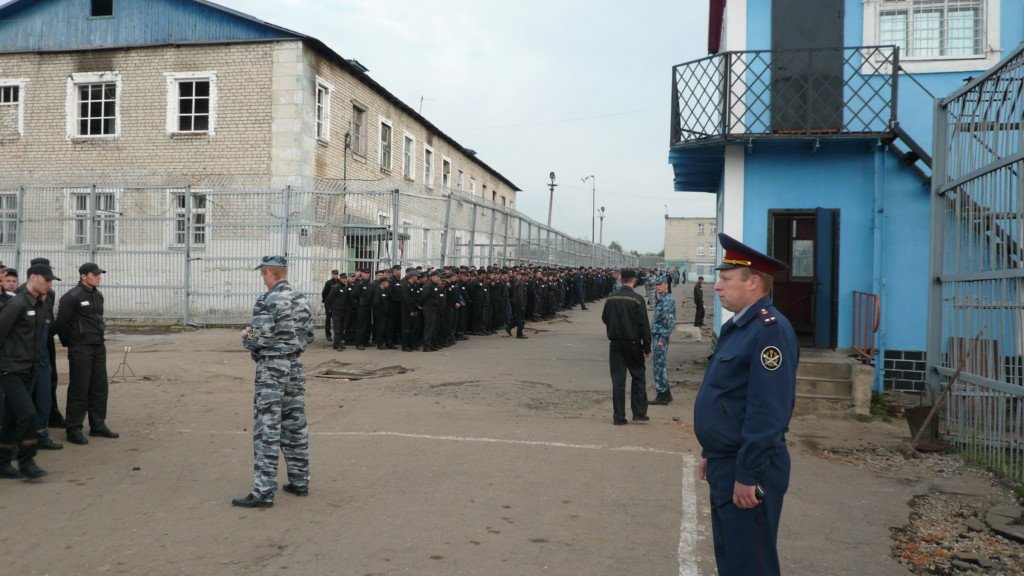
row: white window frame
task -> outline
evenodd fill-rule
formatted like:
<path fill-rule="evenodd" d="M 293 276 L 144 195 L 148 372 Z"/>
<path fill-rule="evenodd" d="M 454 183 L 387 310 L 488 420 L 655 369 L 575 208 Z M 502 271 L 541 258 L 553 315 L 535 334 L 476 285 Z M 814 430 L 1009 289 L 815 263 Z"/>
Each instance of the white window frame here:
<path fill-rule="evenodd" d="M 13 190 L 8 191 L 0 191 L 0 245 L 11 246 L 15 244 L 19 225 L 18 218 L 18 193 Z M 11 206 L 4 206 L 9 203 Z"/>
<path fill-rule="evenodd" d="M 434 150 L 431 146 L 424 144 L 424 181 L 427 189 L 434 189 L 434 173 L 432 164 L 434 160 Z"/>
<path fill-rule="evenodd" d="M 118 214 L 122 189 L 104 188 L 95 190 L 97 199 L 102 195 L 113 195 L 113 210 L 105 210 L 96 209 L 97 220 L 96 227 L 91 229 L 88 225 L 88 220 L 91 208 L 89 200 L 92 196 L 92 190 L 80 188 L 66 190 L 65 204 L 66 208 L 65 213 L 69 216 L 67 220 L 71 226 L 66 231 L 65 245 L 74 248 L 83 248 L 92 245 L 92 234 L 96 233 L 96 228 L 103 228 L 105 220 L 111 223 L 111 242 L 104 242 L 102 237 L 94 243 L 97 248 L 108 249 L 113 249 L 117 246 L 118 238 Z M 77 206 L 77 197 L 86 197 L 85 208 L 80 210 Z M 78 241 L 80 235 L 77 227 L 81 221 L 85 221 L 82 241 Z M 101 235 L 107 233 L 101 230 Z"/>
<path fill-rule="evenodd" d="M 463 191 L 464 177 L 465 173 L 463 169 L 458 169 L 458 177 L 456 182 L 457 190 L 459 191 Z"/>
<path fill-rule="evenodd" d="M 352 116 L 350 122 L 350 143 L 353 154 L 362 158 L 366 158 L 367 154 L 367 126 L 368 108 L 354 100 L 352 103 Z M 362 123 L 358 125 L 356 123 L 357 111 L 362 119 Z"/>
<path fill-rule="evenodd" d="M 407 132 L 403 131 L 403 176 L 408 179 L 415 180 L 416 174 L 416 138 Z"/>
<path fill-rule="evenodd" d="M 477 186 L 477 182 L 475 177 L 470 177 L 469 184 L 469 190 L 470 194 L 475 196 L 476 194 Z"/>
<path fill-rule="evenodd" d="M 968 56 L 910 57 L 900 54 L 900 64 L 909 73 L 931 73 L 985 70 L 997 64 L 1001 59 L 1000 36 L 1000 8 L 1001 0 L 981 0 L 981 6 L 984 31 L 981 40 L 982 54 Z M 898 8 L 901 3 L 911 4 L 911 0 L 898 0 L 899 4 L 882 0 L 862 0 L 864 14 L 863 45 L 872 46 L 880 44 L 880 12 Z M 873 66 L 870 72 L 874 73 Z M 889 71 L 879 70 L 884 73 Z"/>
<path fill-rule="evenodd" d="M 190 192 L 193 197 L 192 212 L 203 216 L 203 223 L 197 224 L 193 219 L 193 238 L 189 245 L 193 249 L 204 249 L 210 244 L 210 238 L 211 204 L 208 189 L 173 189 L 169 191 L 168 201 L 173 219 L 170 223 L 168 231 L 168 246 L 172 248 L 185 248 L 184 241 L 179 242 L 178 234 L 183 232 L 178 229 L 179 222 L 184 222 L 184 207 L 179 207 L 178 202 L 179 197 L 183 198 Z M 196 197 L 201 197 L 205 206 L 198 208 L 196 207 Z M 197 228 L 201 228 L 202 242 L 196 241 Z"/>
<path fill-rule="evenodd" d="M 452 166 L 451 159 L 447 157 L 442 155 L 442 188 L 447 189 L 451 189 Z"/>
<path fill-rule="evenodd" d="M 705 256 L 705 249 L 703 244 L 701 244 L 697 246 L 697 256 L 701 257 Z"/>
<path fill-rule="evenodd" d="M 123 89 L 121 75 L 116 70 L 106 72 L 74 73 L 67 78 L 66 97 L 66 135 L 68 140 L 79 140 L 116 139 L 121 137 L 122 114 L 121 109 Z M 79 124 L 78 87 L 89 84 L 111 84 L 115 84 L 115 129 L 114 134 L 93 135 L 82 135 L 78 133 Z"/>
<path fill-rule="evenodd" d="M 697 226 L 697 235 L 704 235 L 705 233 L 705 225 L 702 223 L 698 223 Z"/>
<path fill-rule="evenodd" d="M 218 93 L 217 84 L 217 73 L 213 71 L 200 72 L 165 73 L 167 106 L 166 107 L 166 131 L 168 135 L 182 134 L 193 135 L 205 135 L 213 136 L 216 130 Z M 178 85 L 183 81 L 195 81 L 198 80 L 206 80 L 210 83 L 209 102 L 209 118 L 208 129 L 204 131 L 183 131 L 179 129 L 180 105 Z"/>
<path fill-rule="evenodd" d="M 24 128 L 25 106 L 27 79 L 0 79 L 0 88 L 13 87 L 17 88 L 18 96 L 17 102 L 9 103 L 0 103 L 0 107 L 18 106 L 17 117 L 17 129 L 19 136 L 24 135 Z"/>
<path fill-rule="evenodd" d="M 331 125 L 331 102 L 334 91 L 334 86 L 319 76 L 316 77 L 314 100 L 314 134 L 319 142 L 330 143 Z M 325 94 L 321 105 L 320 98 L 321 91 Z"/>
<path fill-rule="evenodd" d="M 378 129 L 378 163 L 382 171 L 390 172 L 393 166 L 394 138 L 394 127 L 392 122 L 382 116 L 379 116 Z M 384 156 L 383 125 L 389 126 L 388 159 L 388 165 L 384 166 Z"/>

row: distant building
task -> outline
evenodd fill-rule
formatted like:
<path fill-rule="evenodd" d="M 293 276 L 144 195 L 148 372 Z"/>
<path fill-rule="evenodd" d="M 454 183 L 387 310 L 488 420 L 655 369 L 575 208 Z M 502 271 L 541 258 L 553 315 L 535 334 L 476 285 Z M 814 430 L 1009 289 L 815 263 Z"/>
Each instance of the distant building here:
<path fill-rule="evenodd" d="M 717 222 L 715 218 L 670 217 L 665 219 L 665 266 L 677 266 L 680 273 L 686 273 L 687 279 L 691 281 L 699 276 L 704 276 L 706 281 L 714 278 L 714 268 L 716 264 L 717 236 Z"/>

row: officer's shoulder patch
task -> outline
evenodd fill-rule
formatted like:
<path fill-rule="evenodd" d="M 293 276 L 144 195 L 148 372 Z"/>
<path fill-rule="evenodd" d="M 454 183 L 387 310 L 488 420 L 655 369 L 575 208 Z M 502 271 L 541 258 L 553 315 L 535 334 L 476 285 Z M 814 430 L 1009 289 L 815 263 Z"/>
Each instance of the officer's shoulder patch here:
<path fill-rule="evenodd" d="M 768 346 L 761 351 L 761 361 L 762 365 L 766 370 L 773 371 L 781 367 L 783 359 L 781 352 L 776 346 Z"/>
<path fill-rule="evenodd" d="M 764 325 L 769 325 L 773 324 L 777 322 L 777 317 L 772 314 L 767 308 L 762 308 L 759 313 L 761 319 Z"/>

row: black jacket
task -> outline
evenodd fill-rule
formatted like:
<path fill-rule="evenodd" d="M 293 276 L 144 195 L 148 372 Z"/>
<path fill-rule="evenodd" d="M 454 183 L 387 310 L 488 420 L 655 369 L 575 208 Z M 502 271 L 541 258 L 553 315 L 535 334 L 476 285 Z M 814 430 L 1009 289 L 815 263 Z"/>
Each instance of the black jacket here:
<path fill-rule="evenodd" d="M 105 339 L 104 300 L 102 293 L 97 289 L 89 290 L 80 283 L 62 296 L 60 300 L 56 319 L 53 325 L 53 330 L 57 333 L 62 344 L 66 347 L 103 344 Z"/>
<path fill-rule="evenodd" d="M 606 325 L 607 338 L 612 341 L 632 341 L 642 344 L 645 355 L 651 353 L 651 337 L 650 326 L 644 298 L 628 286 L 623 286 L 620 290 L 609 296 L 604 305 L 602 320 Z"/>
<path fill-rule="evenodd" d="M 8 372 L 22 374 L 31 374 L 36 366 L 42 332 L 48 329 L 49 316 L 45 303 L 26 292 L 14 296 L 0 311 L 0 372 Z"/>

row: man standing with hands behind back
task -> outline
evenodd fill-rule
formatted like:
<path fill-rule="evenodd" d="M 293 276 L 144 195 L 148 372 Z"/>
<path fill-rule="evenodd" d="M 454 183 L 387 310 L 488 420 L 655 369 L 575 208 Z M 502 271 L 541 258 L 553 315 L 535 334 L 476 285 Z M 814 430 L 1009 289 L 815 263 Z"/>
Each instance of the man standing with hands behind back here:
<path fill-rule="evenodd" d="M 90 426 L 89 435 L 110 438 L 119 438 L 118 434 L 110 429 L 106 423 L 108 396 L 108 382 L 106 362 L 104 309 L 104 298 L 98 287 L 105 271 L 96 264 L 90 262 L 79 267 L 80 283 L 62 296 L 53 328 L 68 351 L 69 373 L 66 413 L 67 440 L 73 444 L 81 445 L 88 444 L 88 440 L 82 433 L 83 423 L 87 413 Z"/>
<path fill-rule="evenodd" d="M 774 272 L 788 268 L 784 263 L 758 252 L 722 233 L 718 238 L 725 252 L 715 287 L 723 308 L 735 314 L 723 326 L 694 404 L 694 431 L 703 449 L 698 475 L 709 483 L 715 557 L 720 576 L 780 575 L 777 537 L 784 496 L 788 488 L 791 464 L 785 438 L 795 401 L 795 384 L 799 353 L 795 332 L 788 320 L 772 306 L 770 295 Z"/>
<path fill-rule="evenodd" d="M 646 367 L 645 358 L 651 356 L 651 331 L 644 298 L 632 289 L 638 278 L 633 269 L 623 269 L 621 273 L 622 288 L 608 297 L 604 305 L 602 320 L 606 326 L 606 333 L 609 340 L 609 361 L 613 390 L 613 424 L 622 425 L 627 423 L 625 415 L 625 386 L 627 369 L 631 377 L 631 408 L 634 421 L 647 421 Z"/>

